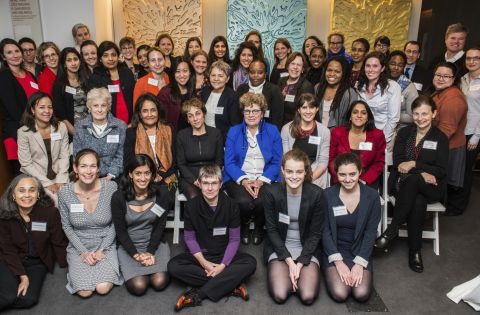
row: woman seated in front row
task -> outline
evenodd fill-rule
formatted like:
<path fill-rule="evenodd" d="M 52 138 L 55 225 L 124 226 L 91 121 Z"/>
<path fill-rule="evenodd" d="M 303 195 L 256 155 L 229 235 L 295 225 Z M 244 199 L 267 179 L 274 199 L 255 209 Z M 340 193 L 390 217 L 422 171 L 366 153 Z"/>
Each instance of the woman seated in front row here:
<path fill-rule="evenodd" d="M 308 156 L 302 150 L 294 149 L 284 155 L 282 161 L 282 172 L 284 183 L 277 183 L 267 186 L 264 193 L 264 203 L 267 235 L 264 250 L 264 260 L 269 263 L 267 270 L 269 291 L 275 302 L 284 303 L 292 292 L 297 292 L 302 303 L 309 305 L 313 303 L 318 295 L 321 251 L 320 247 L 326 202 L 323 191 L 318 186 L 311 184 L 312 172 Z"/>
<path fill-rule="evenodd" d="M 111 197 L 117 189 L 117 184 L 113 181 L 99 178 L 100 159 L 96 152 L 88 148 L 82 150 L 76 155 L 73 166 L 76 181 L 63 186 L 58 193 L 59 199 L 59 207 L 63 229 L 69 240 L 67 251 L 68 270 L 67 279 L 67 290 L 72 294 L 77 294 L 83 298 L 89 297 L 95 292 L 101 295 L 105 295 L 115 286 L 124 283 L 120 273 L 115 242 L 115 229 L 113 225 L 111 211 Z"/>
<path fill-rule="evenodd" d="M 381 213 L 380 202 L 378 192 L 370 187 L 360 183 L 362 168 L 360 160 L 355 153 L 344 153 L 337 156 L 334 161 L 334 167 L 339 183 L 325 190 L 328 207 L 322 240 L 323 244 L 322 269 L 326 282 L 328 292 L 335 301 L 344 302 L 351 293 L 355 300 L 362 302 L 368 300 L 372 289 L 373 276 L 371 257 Z"/>
<path fill-rule="evenodd" d="M 227 295 L 232 294 L 246 300 L 250 298 L 243 282 L 256 271 L 256 259 L 248 254 L 238 252 L 240 232 L 240 214 L 237 204 L 224 193 L 220 192 L 222 182 L 221 167 L 214 165 L 202 167 L 199 172 L 199 183 L 202 194 L 190 200 L 185 204 L 184 221 L 184 240 L 189 252 L 184 253 L 172 258 L 168 264 L 168 271 L 171 276 L 186 283 L 194 288 L 182 294 L 175 305 L 175 310 L 179 311 L 184 308 L 201 305 L 202 300 L 207 298 L 215 302 Z"/>
<path fill-rule="evenodd" d="M 165 229 L 168 211 L 166 211 L 164 198 L 157 194 L 153 183 L 156 173 L 156 167 L 151 158 L 143 154 L 138 154 L 128 162 L 119 189 L 112 195 L 112 215 L 116 233 L 118 247 L 117 249 L 120 268 L 125 281 L 127 290 L 132 294 L 139 296 L 144 294 L 150 284 L 157 291 L 163 290 L 168 284 L 167 264 L 170 257 L 170 248 L 163 238 Z"/>
<path fill-rule="evenodd" d="M 385 162 L 385 150 L 386 144 L 384 135 L 382 131 L 376 128 L 372 111 L 364 101 L 359 100 L 353 102 L 346 114 L 345 119 L 349 123 L 332 129 L 329 156 L 329 171 L 332 177 L 332 181 L 334 184 L 338 182 L 334 165 L 334 160 L 339 154 L 352 152 L 360 158 L 361 164 L 361 168 L 360 181 L 376 189 L 379 187 L 379 179 L 383 171 Z"/>
<path fill-rule="evenodd" d="M 76 130 L 73 140 L 73 155 L 75 156 L 82 150 L 87 148 L 91 149 L 97 153 L 100 159 L 99 164 L 101 166 L 99 170 L 99 177 L 111 180 L 119 177 L 123 172 L 123 147 L 125 139 L 126 126 L 124 122 L 114 117 L 111 112 L 112 98 L 110 94 L 106 88 L 94 88 L 89 91 L 87 95 L 87 107 L 91 115 L 82 120 L 75 126 Z"/>
<path fill-rule="evenodd" d="M 223 166 L 224 154 L 224 141 L 220 130 L 206 125 L 205 120 L 206 108 L 202 101 L 197 98 L 194 98 L 185 102 L 182 107 L 183 114 L 186 115 L 190 127 L 179 131 L 176 140 L 176 152 L 177 164 L 180 172 L 179 185 L 180 189 L 187 199 L 191 199 L 200 194 L 198 178 L 199 169 L 203 166 L 211 164 L 215 164 L 219 166 Z"/>
<path fill-rule="evenodd" d="M 230 197 L 239 204 L 242 220 L 242 243 L 246 245 L 250 243 L 250 233 L 249 224 L 252 218 L 255 225 L 253 233 L 253 243 L 258 246 L 263 240 L 265 219 L 262 198 L 263 186 L 279 180 L 280 176 L 280 164 L 282 156 L 282 147 L 281 138 L 277 127 L 264 121 L 263 116 L 267 108 L 265 96 L 248 92 L 240 98 L 240 103 L 244 117 L 244 122 L 230 128 L 226 141 L 225 152 L 225 188 Z"/>
<path fill-rule="evenodd" d="M 436 114 L 436 106 L 433 100 L 426 96 L 419 96 L 412 104 L 412 114 L 415 125 L 405 127 L 400 130 L 396 138 L 393 154 L 393 171 L 391 175 L 395 180 L 393 189 L 396 193 L 396 202 L 391 223 L 385 232 L 376 240 L 375 247 L 383 249 L 387 248 L 393 239 L 398 236 L 398 230 L 403 223 L 407 222 L 409 254 L 409 266 L 414 272 L 423 272 L 423 263 L 421 255 L 422 234 L 427 204 L 443 200 L 445 195 L 449 154 L 448 138 L 442 131 L 432 124 Z"/>
<path fill-rule="evenodd" d="M 45 192 L 53 199 L 56 205 L 58 200 L 57 195 L 58 190 L 68 181 L 69 155 L 69 138 L 66 125 L 62 122 L 58 122 L 54 115 L 52 100 L 48 94 L 44 92 L 36 92 L 31 97 L 22 118 L 22 127 L 17 131 L 18 154 L 18 158 L 21 165 L 20 172 L 33 176 L 37 178 L 45 189 Z"/>
<path fill-rule="evenodd" d="M 28 308 L 37 304 L 44 279 L 47 271 L 52 272 L 56 261 L 63 268 L 67 267 L 66 254 L 67 240 L 63 232 L 58 211 L 53 205 L 53 201 L 45 194 L 45 190 L 37 179 L 29 175 L 22 174 L 14 178 L 6 190 L 0 201 L 0 312 L 10 307 L 15 308 Z"/>
<path fill-rule="evenodd" d="M 174 144 L 175 146 L 175 138 L 171 127 L 165 121 L 165 113 L 157 97 L 149 93 L 140 96 L 137 100 L 131 126 L 127 129 L 124 150 L 124 166 L 126 166 L 131 159 L 134 159 L 135 154 L 146 154 L 153 160 L 156 166 L 156 175 L 154 179 L 154 184 L 157 190 L 166 200 L 166 209 L 173 209 L 177 184 Z"/>

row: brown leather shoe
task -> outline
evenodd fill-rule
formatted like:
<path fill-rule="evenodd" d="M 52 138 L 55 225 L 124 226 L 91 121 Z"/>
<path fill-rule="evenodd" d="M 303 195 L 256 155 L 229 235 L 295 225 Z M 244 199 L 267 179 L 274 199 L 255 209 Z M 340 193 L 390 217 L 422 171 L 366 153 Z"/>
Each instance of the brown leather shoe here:
<path fill-rule="evenodd" d="M 197 289 L 192 289 L 183 293 L 178 300 L 175 306 L 175 311 L 179 311 L 186 307 L 193 307 L 198 306 L 202 304 L 202 302 L 198 295 Z"/>
<path fill-rule="evenodd" d="M 246 287 L 245 284 L 242 283 L 232 291 L 232 296 L 240 297 L 241 298 L 245 301 L 248 301 L 249 299 L 249 295 Z"/>

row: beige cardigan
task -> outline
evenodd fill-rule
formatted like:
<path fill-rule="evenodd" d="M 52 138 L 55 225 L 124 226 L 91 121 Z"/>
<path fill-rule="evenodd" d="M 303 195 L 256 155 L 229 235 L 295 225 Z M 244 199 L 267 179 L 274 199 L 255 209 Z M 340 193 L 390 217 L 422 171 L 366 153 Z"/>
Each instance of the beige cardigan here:
<path fill-rule="evenodd" d="M 50 180 L 46 177 L 47 173 L 48 161 L 46 149 L 43 139 L 39 132 L 33 132 L 25 126 L 20 127 L 17 132 L 18 154 L 18 159 L 21 165 L 20 171 L 25 174 L 34 176 L 39 180 L 44 188 L 56 183 L 68 183 L 69 155 L 69 139 L 67 129 L 63 122 L 59 122 L 58 128 L 55 132 L 60 133 L 60 139 L 51 142 L 52 169 L 57 175 L 54 180 Z"/>

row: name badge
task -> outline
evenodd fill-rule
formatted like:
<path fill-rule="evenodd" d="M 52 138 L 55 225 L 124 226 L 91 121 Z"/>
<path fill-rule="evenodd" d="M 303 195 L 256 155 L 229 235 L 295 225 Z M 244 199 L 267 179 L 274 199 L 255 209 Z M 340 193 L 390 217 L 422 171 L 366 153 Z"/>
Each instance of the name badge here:
<path fill-rule="evenodd" d="M 420 91 L 421 89 L 422 91 L 423 85 L 424 84 L 418 83 L 414 83 L 414 85 L 416 88 L 416 89 Z"/>
<path fill-rule="evenodd" d="M 265 118 L 269 118 L 270 116 L 270 110 L 266 110 L 264 116 Z"/>
<path fill-rule="evenodd" d="M 282 72 L 281 74 L 280 72 L 280 77 L 283 78 L 284 77 L 288 77 L 289 73 L 288 75 L 288 72 Z"/>
<path fill-rule="evenodd" d="M 107 143 L 119 143 L 119 135 L 107 135 Z"/>
<path fill-rule="evenodd" d="M 216 107 L 215 110 L 215 114 L 218 115 L 223 115 L 224 109 L 224 107 Z"/>
<path fill-rule="evenodd" d="M 71 204 L 70 207 L 70 212 L 73 213 L 80 213 L 84 212 L 84 205 L 82 204 Z"/>
<path fill-rule="evenodd" d="M 360 142 L 359 147 L 360 150 L 371 151 L 373 146 L 372 142 Z"/>
<path fill-rule="evenodd" d="M 475 84 L 477 85 L 473 85 L 469 87 L 469 91 L 476 91 L 480 90 L 480 84 Z"/>
<path fill-rule="evenodd" d="M 54 141 L 61 140 L 61 134 L 59 132 L 55 132 L 50 134 L 51 141 Z"/>
<path fill-rule="evenodd" d="M 289 216 L 282 213 L 279 213 L 279 222 L 289 225 L 290 223 L 290 218 Z"/>
<path fill-rule="evenodd" d="M 423 147 L 425 149 L 436 150 L 437 148 L 437 141 L 430 141 L 426 140 L 425 142 L 424 140 Z"/>
<path fill-rule="evenodd" d="M 46 232 L 47 230 L 47 223 L 45 222 L 40 222 L 32 221 L 31 226 L 31 231 L 35 231 Z"/>
<path fill-rule="evenodd" d="M 30 81 L 30 83 L 31 87 L 37 90 L 39 89 L 38 84 L 32 81 Z"/>
<path fill-rule="evenodd" d="M 149 85 L 158 86 L 158 82 L 160 82 L 156 79 L 152 78 L 148 78 L 148 83 Z"/>
<path fill-rule="evenodd" d="M 294 102 L 295 99 L 295 95 L 287 94 L 285 97 L 285 101 L 290 102 Z"/>
<path fill-rule="evenodd" d="M 347 210 L 345 206 L 335 206 L 337 207 L 333 207 L 334 215 L 335 217 L 340 216 L 346 215 L 348 214 Z"/>
<path fill-rule="evenodd" d="M 120 89 L 119 85 L 108 85 L 108 91 L 111 93 L 117 93 L 121 90 Z"/>
<path fill-rule="evenodd" d="M 308 142 L 309 144 L 320 145 L 321 139 L 321 137 L 315 136 L 309 136 Z"/>
<path fill-rule="evenodd" d="M 151 211 L 159 217 L 160 217 L 164 214 L 166 210 L 157 204 L 155 204 L 151 209 Z"/>
<path fill-rule="evenodd" d="M 218 227 L 213 229 L 213 236 L 226 235 L 227 228 L 225 227 Z"/>
<path fill-rule="evenodd" d="M 76 95 L 77 91 L 76 88 L 72 87 L 67 85 L 65 88 L 65 92 L 73 95 Z"/>

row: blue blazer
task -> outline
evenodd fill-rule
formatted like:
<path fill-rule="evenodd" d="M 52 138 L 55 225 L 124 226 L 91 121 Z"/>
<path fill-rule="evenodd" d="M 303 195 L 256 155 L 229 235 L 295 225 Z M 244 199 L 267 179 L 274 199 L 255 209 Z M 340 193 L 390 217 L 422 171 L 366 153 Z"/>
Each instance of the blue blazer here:
<path fill-rule="evenodd" d="M 224 157 L 225 158 L 223 179 L 224 177 L 224 184 L 231 180 L 237 181 L 239 177 L 246 175 L 241 169 L 244 163 L 248 147 L 246 131 L 247 125 L 243 122 L 230 128 L 228 132 L 226 140 Z M 274 125 L 261 120 L 259 128 L 259 132 L 257 135 L 257 140 L 265 162 L 265 166 L 262 175 L 274 182 L 280 180 L 280 166 L 283 153 L 282 142 L 278 128 Z"/>
<path fill-rule="evenodd" d="M 355 230 L 353 244 L 351 249 L 354 256 L 355 254 L 354 262 L 367 268 L 373 248 L 377 233 L 377 230 L 381 215 L 381 209 L 379 195 L 377 191 L 370 187 L 360 183 L 360 201 L 356 211 L 358 211 L 358 218 Z M 326 222 L 324 227 L 322 240 L 324 252 L 328 258 L 329 262 L 343 259 L 337 248 L 337 231 L 336 220 L 334 214 L 333 207 L 340 206 L 344 206 L 339 196 L 340 190 L 340 183 L 330 187 L 325 190 L 325 196 L 327 201 Z"/>

